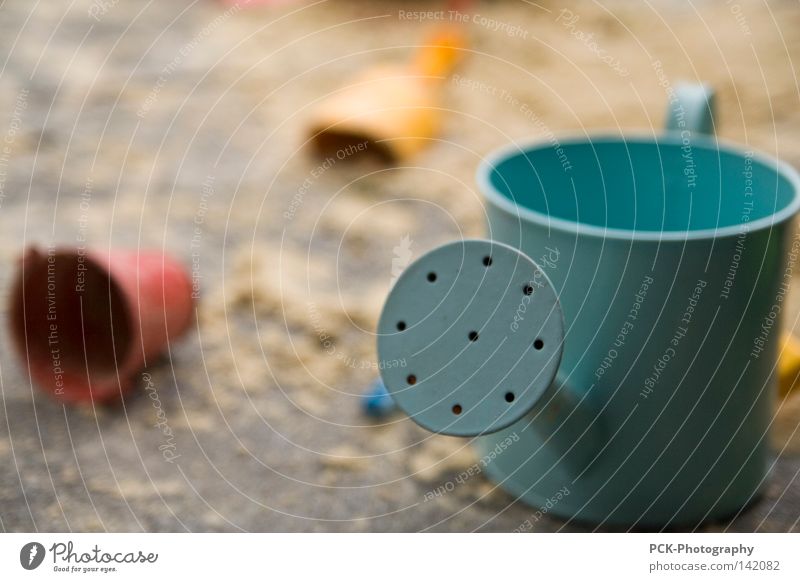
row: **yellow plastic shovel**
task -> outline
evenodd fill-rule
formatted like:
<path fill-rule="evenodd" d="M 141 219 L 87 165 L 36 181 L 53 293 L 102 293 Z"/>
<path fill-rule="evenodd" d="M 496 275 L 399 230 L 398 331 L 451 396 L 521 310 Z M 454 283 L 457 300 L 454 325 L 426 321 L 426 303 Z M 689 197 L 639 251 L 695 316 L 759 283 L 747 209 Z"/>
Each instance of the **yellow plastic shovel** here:
<path fill-rule="evenodd" d="M 408 158 L 424 147 L 439 131 L 441 124 L 440 103 L 443 81 L 452 70 L 460 57 L 464 42 L 463 34 L 459 27 L 448 26 L 440 28 L 427 44 L 419 49 L 415 59 L 410 64 L 381 66 L 369 70 L 324 101 L 314 114 L 310 127 L 311 144 L 321 156 L 343 159 L 353 154 L 370 153 L 388 162 L 395 162 Z"/>
<path fill-rule="evenodd" d="M 782 337 L 781 348 L 778 364 L 778 379 L 780 394 L 781 398 L 795 389 L 800 382 L 800 341 L 790 333 L 784 333 Z"/>

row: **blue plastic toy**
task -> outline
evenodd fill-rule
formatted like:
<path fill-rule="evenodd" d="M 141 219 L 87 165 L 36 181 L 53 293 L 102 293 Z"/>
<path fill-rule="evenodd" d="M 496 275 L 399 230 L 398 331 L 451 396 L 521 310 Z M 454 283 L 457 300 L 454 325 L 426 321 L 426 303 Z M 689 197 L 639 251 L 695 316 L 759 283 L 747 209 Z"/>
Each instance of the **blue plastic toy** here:
<path fill-rule="evenodd" d="M 370 386 L 362 399 L 362 408 L 364 413 L 369 416 L 377 419 L 384 418 L 388 416 L 397 409 L 396 403 L 392 397 L 388 392 L 382 380 L 378 377 Z"/>

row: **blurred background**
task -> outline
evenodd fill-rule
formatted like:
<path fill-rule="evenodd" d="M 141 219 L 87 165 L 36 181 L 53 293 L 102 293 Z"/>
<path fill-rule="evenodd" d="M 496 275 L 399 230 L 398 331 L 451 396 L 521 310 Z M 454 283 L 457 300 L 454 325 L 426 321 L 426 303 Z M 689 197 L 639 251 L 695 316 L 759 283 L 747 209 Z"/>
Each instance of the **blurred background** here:
<path fill-rule="evenodd" d="M 80 0 L 67 4 L 7 0 L 0 5 L 0 275 L 5 295 L 19 251 L 28 244 L 161 248 L 181 259 L 191 273 L 199 297 L 195 324 L 136 380 L 136 387 L 119 405 L 66 407 L 34 388 L 11 351 L 5 325 L 0 333 L 0 529 L 7 531 L 512 531 L 535 513 L 479 474 L 462 476 L 477 461 L 467 440 L 431 435 L 400 414 L 374 419 L 362 414 L 362 394 L 377 376 L 374 330 L 383 300 L 398 270 L 430 248 L 457 237 L 483 235 L 484 209 L 472 176 L 483 155 L 511 141 L 598 129 L 660 131 L 666 107 L 665 83 L 707 81 L 718 91 L 718 134 L 800 166 L 800 109 L 799 104 L 800 10 L 794 1 L 687 2 L 675 0 L 580 2 L 487 1 L 470 4 L 467 22 L 452 22 L 445 2 L 364 1 L 266 2 L 256 6 L 211 0 Z M 438 84 L 442 126 L 419 152 L 389 162 L 374 156 L 319 157 L 309 145 L 310 128 L 320 101 L 373 64 L 408 62 L 442 23 L 457 24 L 466 39 L 458 61 Z M 703 526 L 704 531 L 788 531 L 800 528 L 800 445 L 795 437 L 800 415 L 797 394 L 776 425 L 774 474 L 762 501 L 728 522 Z M 585 525 L 543 517 L 532 524 L 533 531 L 584 531 Z M 800 302 L 794 290 L 784 321 L 793 330 Z"/>

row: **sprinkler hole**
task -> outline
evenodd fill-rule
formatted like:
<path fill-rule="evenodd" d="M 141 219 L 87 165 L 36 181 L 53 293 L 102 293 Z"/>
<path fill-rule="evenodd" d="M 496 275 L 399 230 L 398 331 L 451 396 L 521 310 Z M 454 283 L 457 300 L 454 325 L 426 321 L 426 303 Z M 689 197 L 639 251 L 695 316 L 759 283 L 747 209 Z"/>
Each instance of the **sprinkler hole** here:
<path fill-rule="evenodd" d="M 533 294 L 533 288 L 530 284 L 526 284 L 523 288 L 523 292 L 524 294 L 529 296 Z"/>
<path fill-rule="evenodd" d="M 427 280 L 432 283 L 436 281 L 437 280 L 437 276 L 435 272 L 429 272 L 427 276 Z"/>
<path fill-rule="evenodd" d="M 462 411 L 463 410 L 461 405 L 459 404 L 455 404 L 454 406 L 453 404 L 452 410 L 453 414 L 458 415 L 460 415 Z"/>
<path fill-rule="evenodd" d="M 513 402 L 515 400 L 515 396 L 513 392 L 507 392 L 505 395 L 505 401 L 509 403 Z"/>
<path fill-rule="evenodd" d="M 407 382 L 409 385 L 413 385 L 416 384 L 417 380 L 416 376 L 412 374 L 411 374 L 407 376 Z"/>
<path fill-rule="evenodd" d="M 543 340 L 537 338 L 534 342 L 533 346 L 536 350 L 540 350 L 544 347 L 544 343 Z"/>
<path fill-rule="evenodd" d="M 404 331 L 406 328 L 406 323 L 403 321 L 399 321 L 396 326 L 398 331 Z"/>
<path fill-rule="evenodd" d="M 491 266 L 493 261 L 491 256 L 485 256 L 483 259 L 483 265 L 487 267 Z"/>
<path fill-rule="evenodd" d="M 468 335 L 469 340 L 472 342 L 478 341 L 479 335 L 477 331 L 470 331 Z"/>

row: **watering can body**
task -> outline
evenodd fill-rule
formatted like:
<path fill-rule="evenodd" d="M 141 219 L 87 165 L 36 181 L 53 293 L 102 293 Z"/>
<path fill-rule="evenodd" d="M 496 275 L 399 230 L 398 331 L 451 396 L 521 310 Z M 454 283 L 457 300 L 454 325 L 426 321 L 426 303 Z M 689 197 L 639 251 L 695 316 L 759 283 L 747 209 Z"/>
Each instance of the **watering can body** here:
<path fill-rule="evenodd" d="M 604 525 L 647 528 L 690 525 L 733 515 L 755 499 L 765 485 L 769 467 L 768 432 L 772 417 L 780 312 L 800 245 L 789 220 L 798 212 L 800 181 L 793 169 L 768 157 L 723 143 L 698 131 L 712 127 L 710 93 L 701 88 L 685 87 L 663 136 L 599 135 L 509 147 L 487 158 L 478 171 L 478 182 L 487 201 L 488 238 L 516 250 L 534 261 L 559 299 L 544 306 L 548 310 L 560 309 L 564 321 L 556 377 L 524 414 L 500 430 L 475 431 L 475 443 L 489 476 L 512 495 L 558 516 Z M 516 326 L 526 326 L 527 310 L 515 315 Z M 385 377 L 390 392 L 397 379 Z M 412 418 L 423 413 L 411 407 Z"/>
<path fill-rule="evenodd" d="M 518 434 L 521 443 L 496 456 L 486 469 L 493 479 L 534 506 L 542 506 L 564 486 L 570 491 L 552 513 L 597 523 L 651 527 L 687 524 L 729 516 L 754 499 L 764 484 L 769 465 L 768 432 L 774 410 L 776 346 L 779 335 L 775 304 L 780 306 L 787 250 L 793 247 L 790 223 L 784 222 L 758 232 L 707 239 L 642 240 L 578 235 L 540 225 L 519 230 L 519 222 L 502 209 L 490 204 L 488 218 L 493 236 L 536 258 L 544 248 L 558 249 L 559 262 L 546 272 L 557 289 L 567 328 L 559 375 L 564 393 L 551 404 L 562 409 L 553 416 L 537 409 L 506 430 L 478 438 L 476 445 L 485 455 L 510 434 Z"/>

